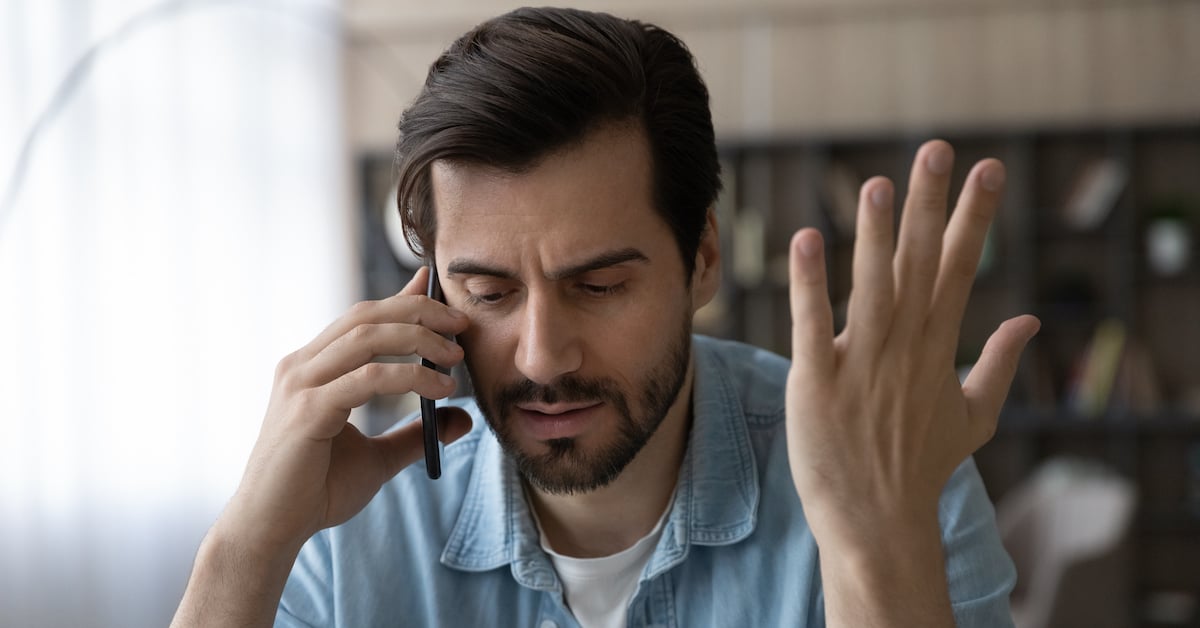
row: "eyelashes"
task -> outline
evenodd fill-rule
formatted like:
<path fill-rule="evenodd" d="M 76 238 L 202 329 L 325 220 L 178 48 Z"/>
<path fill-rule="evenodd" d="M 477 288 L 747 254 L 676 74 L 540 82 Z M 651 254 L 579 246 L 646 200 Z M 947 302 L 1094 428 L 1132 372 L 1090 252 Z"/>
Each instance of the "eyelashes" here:
<path fill-rule="evenodd" d="M 469 293 L 466 297 L 466 303 L 473 306 L 490 305 L 494 305 L 499 303 L 508 293 L 497 293 L 478 295 Z"/>
<path fill-rule="evenodd" d="M 622 281 L 614 284 L 600 284 L 580 283 L 576 285 L 578 294 L 586 298 L 608 298 L 623 293 L 627 287 L 626 282 Z M 500 306 L 516 291 L 508 290 L 509 291 L 488 292 L 480 294 L 472 293 L 467 294 L 465 300 L 468 305 L 475 306 Z"/>
<path fill-rule="evenodd" d="M 618 294 L 625 289 L 625 282 L 620 282 L 615 284 L 601 285 L 584 283 L 579 285 L 583 291 L 594 296 L 602 297 Z"/>

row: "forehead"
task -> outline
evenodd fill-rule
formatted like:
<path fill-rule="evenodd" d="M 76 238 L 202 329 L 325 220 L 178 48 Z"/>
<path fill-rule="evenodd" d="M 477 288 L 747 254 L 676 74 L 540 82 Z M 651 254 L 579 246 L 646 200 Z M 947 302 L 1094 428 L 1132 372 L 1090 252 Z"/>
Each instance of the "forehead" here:
<path fill-rule="evenodd" d="M 516 266 L 535 260 L 543 266 L 569 262 L 577 257 L 616 246 L 674 250 L 669 229 L 654 208 L 651 158 L 644 134 L 637 127 L 621 126 L 596 130 L 581 142 L 546 156 L 530 169 L 516 174 L 477 164 L 435 162 L 431 174 L 437 229 L 434 245 L 440 262 L 466 254 Z"/>

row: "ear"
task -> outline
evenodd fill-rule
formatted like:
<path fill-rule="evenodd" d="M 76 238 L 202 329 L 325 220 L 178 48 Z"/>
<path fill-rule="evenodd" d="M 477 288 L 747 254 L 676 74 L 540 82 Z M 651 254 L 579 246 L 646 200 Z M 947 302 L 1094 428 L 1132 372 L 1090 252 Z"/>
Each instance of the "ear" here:
<path fill-rule="evenodd" d="M 705 227 L 701 235 L 691 281 L 692 307 L 693 313 L 711 301 L 715 296 L 720 284 L 720 251 L 718 226 L 714 207 L 710 207 L 707 211 Z"/>

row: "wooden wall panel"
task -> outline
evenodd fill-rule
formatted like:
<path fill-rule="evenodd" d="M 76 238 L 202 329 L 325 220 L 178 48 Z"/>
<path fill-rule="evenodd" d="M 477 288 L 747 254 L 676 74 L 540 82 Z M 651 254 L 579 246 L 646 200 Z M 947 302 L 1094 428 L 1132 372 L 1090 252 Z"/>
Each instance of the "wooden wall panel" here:
<path fill-rule="evenodd" d="M 1160 0 L 1137 2 L 948 2 L 932 0 L 833 2 L 829 0 L 753 0 L 740 3 L 661 0 L 651 3 L 611 0 L 587 5 L 658 22 L 680 35 L 691 46 L 709 83 L 718 133 L 724 137 L 864 134 L 942 129 L 1145 123 L 1200 119 L 1200 1 Z M 410 3 L 357 0 L 349 3 L 352 42 L 347 59 L 346 107 L 350 137 L 355 147 L 390 147 L 396 116 L 415 93 L 431 60 L 462 30 L 507 6 L 500 3 L 439 2 L 437 8 L 415 12 Z"/>

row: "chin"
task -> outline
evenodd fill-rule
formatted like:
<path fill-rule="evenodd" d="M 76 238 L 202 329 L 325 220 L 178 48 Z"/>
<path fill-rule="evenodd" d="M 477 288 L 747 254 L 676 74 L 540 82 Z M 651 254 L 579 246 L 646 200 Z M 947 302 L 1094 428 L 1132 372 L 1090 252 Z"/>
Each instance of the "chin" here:
<path fill-rule="evenodd" d="M 617 478 L 642 448 L 619 438 L 613 439 L 604 444 L 587 443 L 592 440 L 573 437 L 538 442 L 534 447 L 520 447 L 515 451 L 508 451 L 522 475 L 533 487 L 544 493 L 564 495 L 585 493 L 605 487 Z"/>

